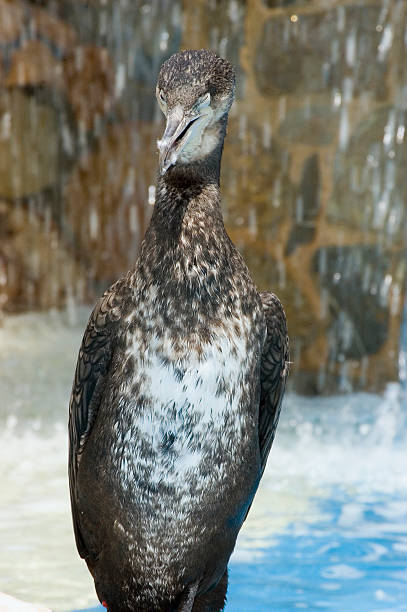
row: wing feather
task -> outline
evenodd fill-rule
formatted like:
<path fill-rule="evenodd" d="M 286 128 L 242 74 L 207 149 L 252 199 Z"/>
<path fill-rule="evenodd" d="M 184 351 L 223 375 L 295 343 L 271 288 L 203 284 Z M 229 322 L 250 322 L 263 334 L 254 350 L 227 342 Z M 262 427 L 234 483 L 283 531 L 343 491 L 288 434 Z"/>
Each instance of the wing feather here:
<path fill-rule="evenodd" d="M 122 303 L 123 299 L 119 284 L 117 282 L 100 298 L 92 312 L 86 329 L 83 338 L 79 353 L 70 401 L 69 412 L 69 480 L 73 522 L 77 546 L 79 553 L 82 557 L 87 557 L 88 553 L 80 531 L 80 526 L 77 508 L 77 474 L 82 452 L 88 439 L 95 421 L 103 394 L 105 384 L 115 345 L 115 331 L 122 316 Z"/>
<path fill-rule="evenodd" d="M 263 292 L 260 295 L 262 301 L 267 327 L 267 335 L 262 355 L 260 376 L 261 382 L 261 392 L 259 414 L 259 439 L 261 463 L 261 469 L 263 474 L 272 444 L 278 422 L 288 373 L 289 355 L 289 347 L 285 314 L 281 303 L 273 293 Z"/>

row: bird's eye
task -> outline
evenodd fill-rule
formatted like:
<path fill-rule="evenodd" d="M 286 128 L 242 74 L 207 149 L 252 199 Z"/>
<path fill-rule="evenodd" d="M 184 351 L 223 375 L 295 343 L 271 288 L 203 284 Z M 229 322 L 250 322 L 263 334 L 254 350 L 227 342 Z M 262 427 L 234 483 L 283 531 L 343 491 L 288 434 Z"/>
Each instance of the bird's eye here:
<path fill-rule="evenodd" d="M 161 103 L 165 105 L 166 103 L 165 97 L 162 90 L 160 90 L 159 93 L 159 99 Z"/>
<path fill-rule="evenodd" d="M 199 100 L 199 107 L 204 107 L 209 105 L 211 100 L 211 97 L 210 92 L 207 92 L 206 94 L 202 96 Z"/>

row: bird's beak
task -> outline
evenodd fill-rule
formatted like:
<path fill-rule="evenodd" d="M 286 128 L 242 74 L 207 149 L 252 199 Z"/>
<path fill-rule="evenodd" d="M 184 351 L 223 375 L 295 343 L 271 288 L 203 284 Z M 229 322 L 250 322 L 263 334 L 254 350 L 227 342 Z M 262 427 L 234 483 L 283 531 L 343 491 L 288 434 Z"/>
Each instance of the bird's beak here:
<path fill-rule="evenodd" d="M 189 125 L 199 118 L 199 114 L 195 116 L 185 115 L 183 108 L 179 105 L 170 110 L 167 116 L 167 121 L 165 131 L 161 140 L 157 141 L 159 152 L 159 161 L 160 173 L 163 174 L 168 170 L 168 168 L 176 163 L 186 141 L 185 136 L 188 130 Z"/>

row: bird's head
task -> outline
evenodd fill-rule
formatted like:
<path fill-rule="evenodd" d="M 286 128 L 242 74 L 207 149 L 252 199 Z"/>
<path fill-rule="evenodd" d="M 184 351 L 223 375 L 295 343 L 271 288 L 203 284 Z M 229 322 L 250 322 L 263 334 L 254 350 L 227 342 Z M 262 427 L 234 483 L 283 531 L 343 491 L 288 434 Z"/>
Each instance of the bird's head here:
<path fill-rule="evenodd" d="M 163 65 L 159 74 L 156 91 L 157 100 L 167 120 L 165 131 L 162 138 L 158 143 L 160 164 L 160 170 L 163 175 L 171 166 L 189 164 L 205 158 L 223 141 L 224 131 L 228 112 L 233 101 L 235 84 L 235 75 L 230 63 L 209 50 L 189 50 L 173 54 Z"/>

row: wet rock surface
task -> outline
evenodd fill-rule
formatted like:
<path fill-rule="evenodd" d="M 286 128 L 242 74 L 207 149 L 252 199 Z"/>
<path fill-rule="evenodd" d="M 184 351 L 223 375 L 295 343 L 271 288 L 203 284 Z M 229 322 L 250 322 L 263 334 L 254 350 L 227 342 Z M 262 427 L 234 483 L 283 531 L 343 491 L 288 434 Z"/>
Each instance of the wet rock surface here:
<path fill-rule="evenodd" d="M 376 246 L 355 245 L 346 247 L 327 247 L 322 254 L 320 250 L 315 253 L 313 263 L 314 273 L 319 272 L 319 284 L 328 291 L 328 307 L 329 315 L 328 334 L 330 345 L 329 359 L 339 361 L 346 359 L 360 359 L 365 356 L 374 354 L 381 349 L 388 336 L 391 304 L 389 298 L 389 287 L 386 283 L 386 274 L 391 264 L 391 255 Z M 324 259 L 324 268 L 322 273 L 318 266 L 321 261 L 321 254 Z"/>
<path fill-rule="evenodd" d="M 58 164 L 59 142 L 58 118 L 54 109 L 20 89 L 12 89 L 0 90 L 0 106 L 1 126 L 0 149 L 0 198 L 18 199 L 40 191 L 58 182 L 59 169 Z"/>
<path fill-rule="evenodd" d="M 133 263 L 152 208 L 157 157 L 155 143 L 164 126 L 154 98 L 156 74 L 162 61 L 180 48 L 211 47 L 231 60 L 237 71 L 237 98 L 231 114 L 222 167 L 223 206 L 228 230 L 247 261 L 261 289 L 272 288 L 281 296 L 288 314 L 293 360 L 291 385 L 306 391 L 329 392 L 349 387 L 377 388 L 398 376 L 397 356 L 405 282 L 406 215 L 405 74 L 404 34 L 407 10 L 403 3 L 384 4 L 375 0 L 327 6 L 320 1 L 271 0 L 181 3 L 143 3 L 113 2 L 0 0 L 0 311 L 9 312 L 53 307 L 71 308 L 72 304 L 90 301 Z M 367 374 L 372 368 L 378 373 L 374 381 Z"/>
<path fill-rule="evenodd" d="M 300 95 L 316 93 L 331 88 L 341 90 L 346 77 L 352 76 L 355 96 L 369 90 L 376 98 L 384 98 L 386 94 L 389 42 L 384 39 L 386 24 L 380 4 L 372 5 L 339 6 L 335 8 L 324 8 L 323 3 L 315 2 L 315 11 L 300 11 L 296 14 L 287 13 L 272 15 L 264 23 L 256 52 L 254 69 L 259 90 L 265 96 L 296 93 Z M 383 49 L 378 61 L 370 61 L 377 56 L 377 51 L 381 44 Z"/>
<path fill-rule="evenodd" d="M 333 169 L 334 185 L 327 212 L 330 222 L 342 224 L 349 227 L 358 228 L 375 233 L 382 243 L 391 246 L 396 243 L 402 245 L 406 235 L 407 216 L 406 212 L 407 188 L 404 169 L 407 163 L 407 141 L 404 137 L 407 115 L 407 111 L 389 106 L 385 106 L 377 109 L 357 125 L 345 150 L 337 152 Z"/>
<path fill-rule="evenodd" d="M 155 153 L 154 144 L 159 135 L 156 125 L 139 123 L 124 123 L 109 126 L 95 148 L 85 156 L 81 160 L 75 167 L 64 187 L 64 200 L 66 204 L 66 232 L 73 238 L 75 251 L 86 265 L 89 276 L 89 281 L 93 280 L 101 288 L 114 281 L 135 263 L 140 245 L 152 209 L 151 194 L 149 205 L 148 196 L 154 190 L 155 178 L 155 169 L 152 163 Z"/>

